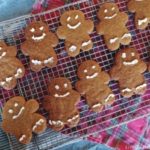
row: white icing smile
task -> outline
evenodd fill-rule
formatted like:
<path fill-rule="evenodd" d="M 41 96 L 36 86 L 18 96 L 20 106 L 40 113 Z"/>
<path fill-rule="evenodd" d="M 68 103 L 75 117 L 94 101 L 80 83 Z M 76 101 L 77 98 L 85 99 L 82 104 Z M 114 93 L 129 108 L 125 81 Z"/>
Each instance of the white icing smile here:
<path fill-rule="evenodd" d="M 1 57 L 0 55 L 0 59 L 6 55 L 6 52 L 2 52 Z"/>
<path fill-rule="evenodd" d="M 64 97 L 66 97 L 71 94 L 68 92 L 62 95 L 56 94 L 55 93 L 54 97 L 63 98 Z"/>
<path fill-rule="evenodd" d="M 128 62 L 124 61 L 123 64 L 123 65 L 128 66 L 132 66 L 137 64 L 139 62 L 137 61 L 139 60 L 135 59 L 132 61 Z"/>
<path fill-rule="evenodd" d="M 22 107 L 18 113 L 17 115 L 13 116 L 13 119 L 17 119 L 23 112 L 25 109 L 25 107 Z"/>
<path fill-rule="evenodd" d="M 54 58 L 52 57 L 49 58 L 43 61 L 35 60 L 34 59 L 30 61 L 35 65 L 41 65 L 43 62 L 44 64 L 53 63 L 54 62 Z"/>
<path fill-rule="evenodd" d="M 86 76 L 87 79 L 91 79 L 97 77 L 98 75 L 98 73 L 94 73 L 94 74 L 90 76 Z"/>
<path fill-rule="evenodd" d="M 67 24 L 67 26 L 69 29 L 73 29 L 74 30 L 78 28 L 81 24 L 81 22 L 78 22 L 77 24 L 73 26 L 69 24 Z"/>
<path fill-rule="evenodd" d="M 106 19 L 111 19 L 117 16 L 116 12 L 114 15 L 110 16 L 103 17 Z"/>
<path fill-rule="evenodd" d="M 35 41 L 40 41 L 44 39 L 46 35 L 44 32 L 41 36 L 34 36 L 33 34 L 32 39 Z"/>

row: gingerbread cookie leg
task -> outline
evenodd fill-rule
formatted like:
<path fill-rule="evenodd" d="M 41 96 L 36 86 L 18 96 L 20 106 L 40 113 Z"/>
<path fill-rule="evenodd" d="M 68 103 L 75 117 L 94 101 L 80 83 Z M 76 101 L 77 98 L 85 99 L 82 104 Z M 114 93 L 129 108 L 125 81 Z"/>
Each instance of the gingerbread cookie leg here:
<path fill-rule="evenodd" d="M 67 52 L 69 56 L 73 57 L 77 56 L 80 52 L 80 49 L 81 47 L 79 42 L 74 42 L 66 41 L 65 44 Z"/>
<path fill-rule="evenodd" d="M 119 48 L 120 44 L 120 39 L 119 38 L 114 36 L 115 37 L 111 37 L 106 35 L 104 37 L 106 44 L 108 48 L 108 49 L 113 50 L 115 50 Z"/>
<path fill-rule="evenodd" d="M 88 37 L 84 40 L 83 41 L 81 47 L 82 45 L 81 49 L 84 51 L 90 51 L 88 50 L 92 49 L 93 45 L 93 43 L 90 37 L 91 36 L 86 36 Z"/>
<path fill-rule="evenodd" d="M 19 142 L 23 144 L 27 144 L 30 143 L 30 142 L 32 138 L 32 133 L 27 131 L 26 129 L 25 131 L 20 134 L 20 133 L 15 135 L 15 136 L 18 140 Z"/>
<path fill-rule="evenodd" d="M 126 29 L 124 32 L 124 33 L 121 38 L 121 41 L 120 41 L 122 45 L 128 45 L 131 41 L 132 37 L 130 32 L 129 34 L 129 31 Z"/>
<path fill-rule="evenodd" d="M 71 128 L 77 126 L 77 124 L 78 124 L 80 120 L 80 116 L 78 111 L 72 115 L 67 121 L 67 125 Z"/>
<path fill-rule="evenodd" d="M 64 128 L 65 125 L 63 121 L 60 121 L 64 119 L 57 119 L 59 120 L 55 119 L 52 119 L 50 120 L 49 121 L 50 128 L 54 129 L 55 131 L 59 131 Z"/>
<path fill-rule="evenodd" d="M 38 134 L 44 131 L 46 127 L 46 122 L 45 118 L 38 114 L 33 114 L 33 120 L 34 118 L 32 125 L 32 130 L 33 132 Z"/>

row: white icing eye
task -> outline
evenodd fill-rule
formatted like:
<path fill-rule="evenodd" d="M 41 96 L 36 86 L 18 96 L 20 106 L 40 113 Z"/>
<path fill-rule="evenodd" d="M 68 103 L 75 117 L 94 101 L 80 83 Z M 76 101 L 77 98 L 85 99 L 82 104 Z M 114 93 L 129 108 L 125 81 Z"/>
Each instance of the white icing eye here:
<path fill-rule="evenodd" d="M 77 15 L 76 14 L 75 19 L 78 19 L 80 17 Z"/>
<path fill-rule="evenodd" d="M 8 113 L 12 114 L 14 112 L 12 111 L 14 110 L 10 109 L 9 108 Z"/>
<path fill-rule="evenodd" d="M 39 28 L 41 31 L 45 28 L 43 26 Z"/>
<path fill-rule="evenodd" d="M 115 7 L 113 7 L 112 10 L 115 10 Z"/>
<path fill-rule="evenodd" d="M 92 66 L 92 69 L 95 69 L 96 67 L 97 66 Z"/>
<path fill-rule="evenodd" d="M 35 32 L 35 29 L 33 28 L 29 30 L 32 32 Z"/>
<path fill-rule="evenodd" d="M 122 58 L 126 58 L 126 53 L 122 53 Z"/>
<path fill-rule="evenodd" d="M 71 17 L 69 17 L 68 16 L 67 21 L 70 21 Z"/>
<path fill-rule="evenodd" d="M 55 89 L 58 90 L 61 88 L 57 85 L 55 85 Z"/>
<path fill-rule="evenodd" d="M 133 56 L 135 56 L 135 53 L 133 52 L 130 54 Z"/>
<path fill-rule="evenodd" d="M 0 50 L 2 50 L 2 47 L 0 47 Z"/>
<path fill-rule="evenodd" d="M 15 103 L 14 106 L 17 107 L 18 105 L 18 103 Z"/>
<path fill-rule="evenodd" d="M 68 84 L 66 83 L 65 82 L 64 87 L 67 88 Z"/>
<path fill-rule="evenodd" d="M 105 8 L 104 13 L 107 13 L 109 11 L 106 9 Z"/>
<path fill-rule="evenodd" d="M 85 68 L 84 73 L 87 73 L 87 70 Z"/>

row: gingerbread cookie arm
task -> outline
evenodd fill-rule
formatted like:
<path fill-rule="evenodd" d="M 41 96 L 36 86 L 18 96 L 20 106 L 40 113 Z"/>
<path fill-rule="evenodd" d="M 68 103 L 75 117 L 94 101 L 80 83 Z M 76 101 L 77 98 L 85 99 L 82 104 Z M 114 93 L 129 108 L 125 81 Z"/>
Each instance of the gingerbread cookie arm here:
<path fill-rule="evenodd" d="M 122 12 L 120 13 L 119 14 L 120 19 L 124 25 L 125 24 L 128 22 L 128 15 L 126 13 Z"/>
<path fill-rule="evenodd" d="M 147 70 L 147 66 L 145 62 L 142 61 L 141 60 L 137 66 L 136 70 L 140 72 L 138 73 L 143 73 Z"/>
<path fill-rule="evenodd" d="M 9 46 L 7 47 L 8 51 L 8 56 L 16 56 L 17 52 L 16 47 L 14 46 Z"/>
<path fill-rule="evenodd" d="M 26 105 L 26 110 L 27 108 L 29 112 L 32 113 L 36 112 L 39 108 L 39 105 L 37 101 L 33 99 L 29 99 L 31 100 L 27 101 L 25 107 Z"/>
<path fill-rule="evenodd" d="M 66 28 L 64 26 L 60 26 L 57 30 L 56 32 L 57 36 L 61 39 L 66 39 L 67 33 L 66 32 Z"/>
<path fill-rule="evenodd" d="M 85 23 L 85 27 L 86 31 L 88 34 L 92 33 L 92 32 L 94 29 L 94 25 L 92 21 L 90 20 L 86 20 Z"/>
<path fill-rule="evenodd" d="M 135 0 L 130 0 L 128 3 L 128 10 L 131 12 L 135 12 L 136 10 L 136 4 Z"/>
<path fill-rule="evenodd" d="M 54 47 L 58 45 L 58 39 L 56 35 L 54 33 L 50 32 L 48 34 L 50 37 L 50 44 L 49 42 L 50 46 Z"/>
<path fill-rule="evenodd" d="M 51 101 L 49 101 L 53 98 L 50 96 L 46 96 L 43 102 L 43 106 L 46 111 L 50 111 L 51 105 Z"/>
<path fill-rule="evenodd" d="M 110 73 L 111 79 L 115 80 L 119 80 L 120 74 L 119 70 L 117 66 L 114 66 L 110 71 Z"/>
<path fill-rule="evenodd" d="M 97 34 L 104 35 L 105 33 L 105 27 L 103 23 L 101 23 L 103 22 L 99 23 L 96 27 Z"/>
<path fill-rule="evenodd" d="M 110 80 L 110 76 L 105 72 L 103 72 L 105 71 L 101 72 L 100 76 L 104 83 L 104 84 L 108 84 Z"/>
<path fill-rule="evenodd" d="M 74 91 L 70 94 L 74 95 L 73 99 L 72 100 L 74 105 L 77 105 L 79 103 L 80 99 L 80 94 L 78 92 Z"/>

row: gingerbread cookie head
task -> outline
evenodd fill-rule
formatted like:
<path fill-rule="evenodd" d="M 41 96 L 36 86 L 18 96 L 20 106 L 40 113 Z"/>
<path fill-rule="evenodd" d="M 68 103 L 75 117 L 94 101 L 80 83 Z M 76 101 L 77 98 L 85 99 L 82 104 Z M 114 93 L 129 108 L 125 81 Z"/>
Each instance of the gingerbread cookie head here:
<path fill-rule="evenodd" d="M 26 144 L 30 142 L 32 137 L 32 132 L 37 133 L 37 134 L 43 132 L 46 128 L 46 119 L 42 116 L 40 114 L 34 113 L 38 110 L 39 106 L 39 105 L 36 100 L 33 100 L 33 99 L 26 102 L 24 98 L 19 96 L 18 96 L 11 98 L 5 105 L 3 110 L 3 114 L 2 129 L 6 132 L 11 134 L 15 136 L 21 143 Z"/>
<path fill-rule="evenodd" d="M 49 29 L 47 25 L 43 22 L 41 21 L 37 21 L 39 22 L 33 22 L 30 24 L 29 25 L 25 30 L 25 35 L 27 40 L 32 40 L 34 42 L 43 41 L 41 40 L 45 39 L 46 35 L 49 31 Z"/>
<path fill-rule="evenodd" d="M 75 29 L 79 28 L 83 24 L 85 20 L 85 16 L 84 15 L 81 11 L 77 10 L 72 10 L 70 11 L 66 11 L 61 17 L 60 21 L 62 25 L 67 27 L 69 29 Z"/>
<path fill-rule="evenodd" d="M 62 78 L 56 78 L 52 80 L 49 86 L 49 88 L 50 94 L 57 98 L 58 96 L 58 98 L 62 98 L 67 96 L 71 93 L 68 91 L 72 90 L 72 86 L 69 80 L 66 78 L 60 77 Z"/>
<path fill-rule="evenodd" d="M 118 65 L 126 67 L 132 67 L 138 64 L 140 60 L 140 56 L 139 55 L 134 48 L 128 48 L 123 50 L 117 55 L 116 64 Z"/>
<path fill-rule="evenodd" d="M 78 71 L 77 73 L 79 78 L 82 79 L 92 79 L 98 76 L 101 71 L 101 69 L 97 62 L 96 62 L 92 60 L 89 60 L 84 62 L 79 66 Z"/>
<path fill-rule="evenodd" d="M 102 5 L 98 13 L 98 18 L 101 20 L 108 20 L 114 18 L 116 15 L 117 17 L 117 15 L 119 11 L 118 6 L 114 3 L 106 3 Z"/>

